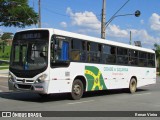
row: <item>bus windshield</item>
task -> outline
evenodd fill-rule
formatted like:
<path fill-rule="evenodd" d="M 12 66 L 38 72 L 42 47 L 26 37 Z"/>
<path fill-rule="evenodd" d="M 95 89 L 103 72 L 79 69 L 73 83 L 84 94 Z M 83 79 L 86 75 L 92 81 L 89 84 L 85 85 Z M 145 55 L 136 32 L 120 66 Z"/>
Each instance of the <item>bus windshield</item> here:
<path fill-rule="evenodd" d="M 13 42 L 11 55 L 10 66 L 12 69 L 23 70 L 33 70 L 44 69 L 48 64 L 48 36 L 50 35 L 44 32 L 43 31 L 43 35 L 41 31 L 34 31 L 30 32 L 27 32 L 17 33 L 14 38 Z"/>

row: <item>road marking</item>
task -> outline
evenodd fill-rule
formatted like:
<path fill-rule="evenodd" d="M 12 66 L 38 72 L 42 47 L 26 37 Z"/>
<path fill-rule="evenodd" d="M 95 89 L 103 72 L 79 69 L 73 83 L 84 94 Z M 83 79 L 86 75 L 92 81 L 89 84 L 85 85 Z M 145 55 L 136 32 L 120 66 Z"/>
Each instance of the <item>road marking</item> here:
<path fill-rule="evenodd" d="M 152 94 L 150 93 L 144 93 L 140 94 L 133 94 L 136 95 L 143 95 Z"/>
<path fill-rule="evenodd" d="M 93 102 L 95 100 L 91 100 L 87 101 L 77 102 L 70 103 L 66 103 L 71 105 L 74 104 L 78 104 L 82 103 Z"/>

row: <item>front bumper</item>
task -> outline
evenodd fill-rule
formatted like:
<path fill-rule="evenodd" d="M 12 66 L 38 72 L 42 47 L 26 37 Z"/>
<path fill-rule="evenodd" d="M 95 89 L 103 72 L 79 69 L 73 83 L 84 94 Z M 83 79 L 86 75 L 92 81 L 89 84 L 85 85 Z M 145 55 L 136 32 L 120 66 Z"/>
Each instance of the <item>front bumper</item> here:
<path fill-rule="evenodd" d="M 18 91 L 28 91 L 35 92 L 39 93 L 48 94 L 48 85 L 49 81 L 46 81 L 42 83 L 34 83 L 32 84 L 19 82 L 15 82 L 8 80 L 8 84 L 9 90 Z"/>

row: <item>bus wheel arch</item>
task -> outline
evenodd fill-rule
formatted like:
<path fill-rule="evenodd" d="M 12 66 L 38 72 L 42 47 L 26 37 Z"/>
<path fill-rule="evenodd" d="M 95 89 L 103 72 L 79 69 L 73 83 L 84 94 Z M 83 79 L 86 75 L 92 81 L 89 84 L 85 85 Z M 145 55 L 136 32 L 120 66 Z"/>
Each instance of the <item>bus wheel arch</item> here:
<path fill-rule="evenodd" d="M 86 82 L 84 77 L 82 76 L 77 76 L 76 78 L 75 76 L 74 82 L 73 80 L 71 93 L 70 96 L 71 94 L 71 99 L 75 100 L 79 100 L 83 95 L 84 91 L 85 93 L 86 86 Z"/>
<path fill-rule="evenodd" d="M 137 88 L 137 77 L 136 76 L 132 76 L 129 83 L 129 92 L 132 94 L 136 92 Z"/>
<path fill-rule="evenodd" d="M 83 84 L 83 90 L 85 93 L 86 89 L 86 84 L 87 86 L 86 80 L 84 76 L 76 76 L 74 80 L 79 79 Z"/>

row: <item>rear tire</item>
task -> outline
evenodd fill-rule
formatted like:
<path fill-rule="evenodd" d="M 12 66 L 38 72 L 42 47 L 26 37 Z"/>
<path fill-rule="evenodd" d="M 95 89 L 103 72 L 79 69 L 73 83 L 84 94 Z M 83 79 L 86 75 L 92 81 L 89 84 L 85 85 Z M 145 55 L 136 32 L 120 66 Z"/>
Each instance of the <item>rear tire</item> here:
<path fill-rule="evenodd" d="M 137 88 L 137 82 L 135 78 L 131 78 L 129 86 L 129 92 L 133 94 L 134 93 L 136 92 Z"/>
<path fill-rule="evenodd" d="M 71 99 L 75 100 L 79 100 L 83 95 L 84 89 L 82 81 L 78 79 L 77 79 L 75 80 L 74 81 L 72 86 L 72 90 L 70 94 L 71 94 Z"/>

